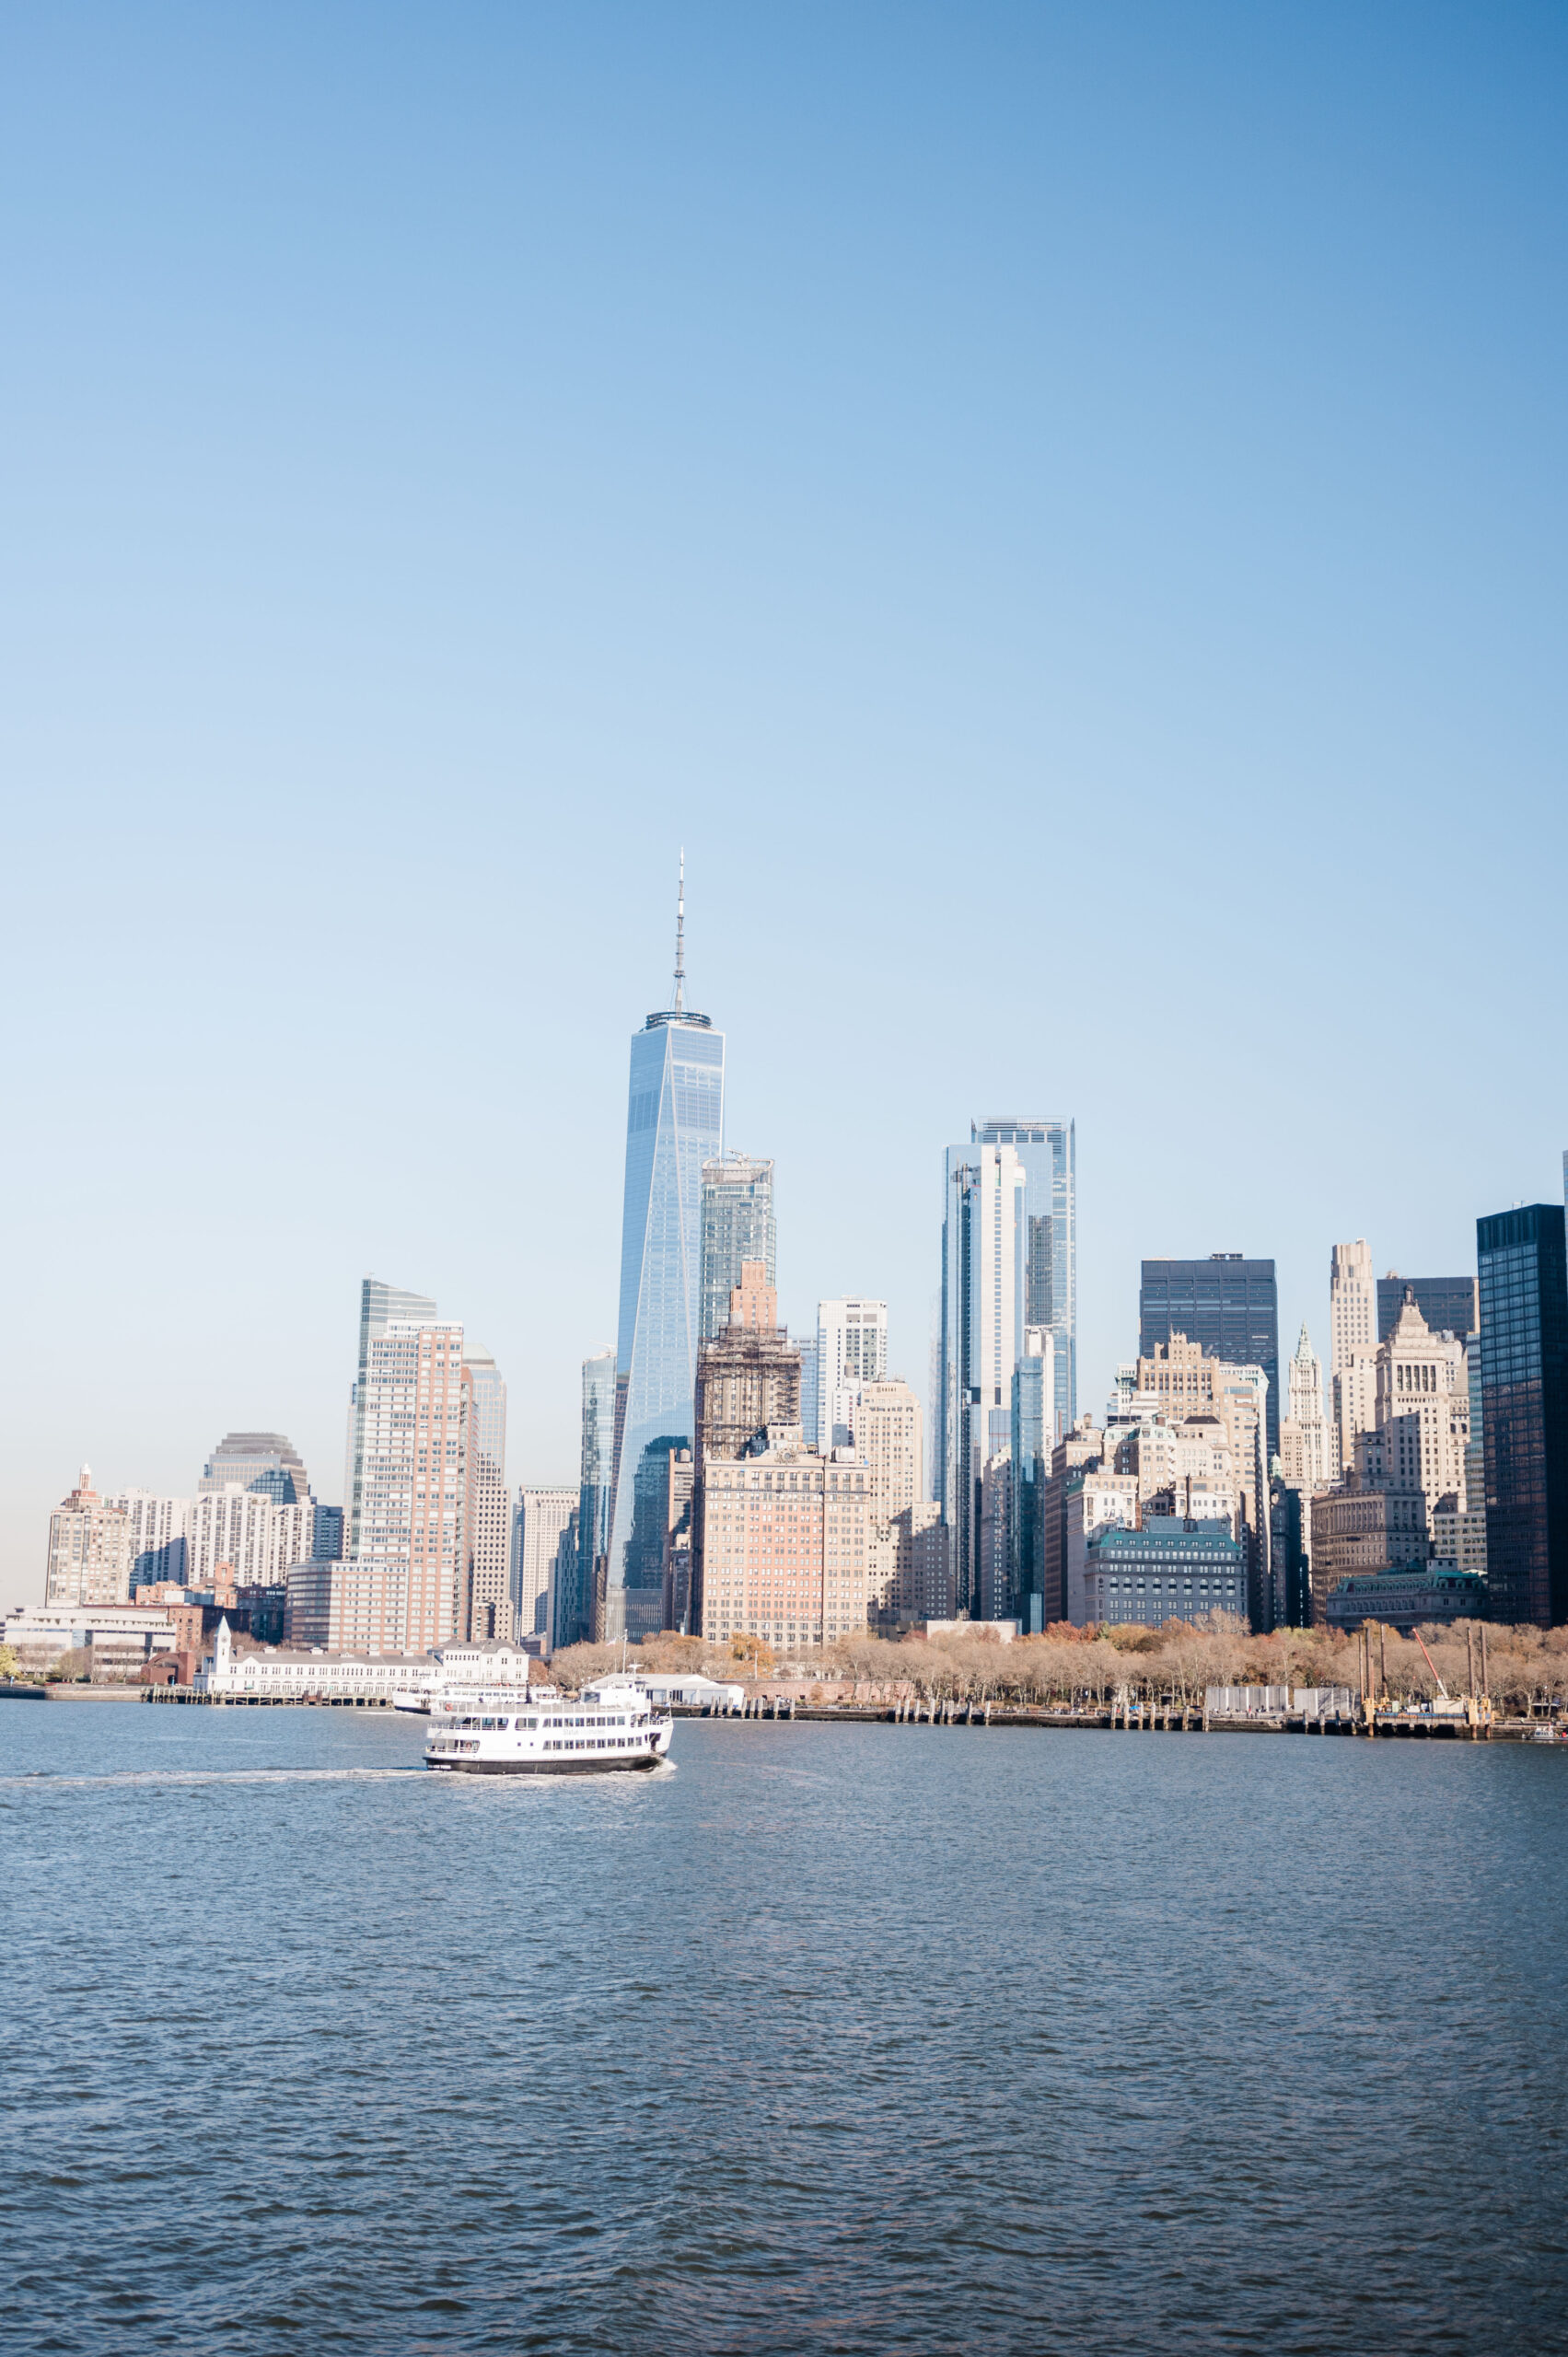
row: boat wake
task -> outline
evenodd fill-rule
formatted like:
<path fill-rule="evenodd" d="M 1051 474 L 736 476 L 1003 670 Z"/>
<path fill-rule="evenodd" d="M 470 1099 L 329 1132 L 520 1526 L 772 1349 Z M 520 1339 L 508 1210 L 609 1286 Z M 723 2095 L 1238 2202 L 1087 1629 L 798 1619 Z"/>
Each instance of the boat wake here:
<path fill-rule="evenodd" d="M 0 1791 L 76 1789 L 148 1786 L 153 1787 L 336 1782 L 426 1781 L 420 1764 L 395 1767 L 328 1769 L 263 1768 L 230 1770 L 127 1770 L 95 1775 L 64 1774 L 43 1770 L 0 1778 Z"/>

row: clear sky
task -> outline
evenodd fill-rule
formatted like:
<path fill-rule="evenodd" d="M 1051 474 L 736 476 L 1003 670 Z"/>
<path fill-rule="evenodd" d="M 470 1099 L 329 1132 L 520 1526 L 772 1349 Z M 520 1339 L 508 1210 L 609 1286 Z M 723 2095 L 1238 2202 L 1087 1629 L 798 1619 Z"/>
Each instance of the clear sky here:
<path fill-rule="evenodd" d="M 730 1144 L 777 1156 L 781 1291 L 792 1323 L 842 1290 L 889 1297 L 895 1366 L 924 1387 L 946 1142 L 980 1113 L 1076 1116 L 1083 1406 L 1134 1345 L 1141 1254 L 1274 1253 L 1286 1349 L 1303 1315 L 1323 1343 L 1330 1242 L 1365 1234 L 1380 1271 L 1470 1268 L 1477 1213 L 1560 1193 L 1563 1105 L 1565 13 L 1546 5 L 19 5 L 0 19 L 0 435 L 7 1308 L 0 1605 L 41 1594 L 48 1513 L 87 1457 L 100 1482 L 188 1491 L 225 1429 L 281 1427 L 335 1502 L 363 1272 L 428 1291 L 496 1354 L 510 1383 L 512 1479 L 575 1479 L 578 1361 L 614 1339 L 628 1033 L 668 997 L 676 853 L 688 850 L 691 995 L 728 1034 Z"/>

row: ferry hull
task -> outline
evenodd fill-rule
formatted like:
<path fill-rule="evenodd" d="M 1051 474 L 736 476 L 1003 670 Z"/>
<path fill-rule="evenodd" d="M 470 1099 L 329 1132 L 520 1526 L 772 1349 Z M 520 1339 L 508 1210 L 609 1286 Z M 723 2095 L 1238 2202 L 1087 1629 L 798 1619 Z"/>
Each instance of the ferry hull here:
<path fill-rule="evenodd" d="M 622 1759 L 528 1759 L 427 1758 L 424 1764 L 431 1771 L 476 1776 L 556 1776 L 646 1771 L 660 1764 L 660 1754 L 647 1753 Z"/>

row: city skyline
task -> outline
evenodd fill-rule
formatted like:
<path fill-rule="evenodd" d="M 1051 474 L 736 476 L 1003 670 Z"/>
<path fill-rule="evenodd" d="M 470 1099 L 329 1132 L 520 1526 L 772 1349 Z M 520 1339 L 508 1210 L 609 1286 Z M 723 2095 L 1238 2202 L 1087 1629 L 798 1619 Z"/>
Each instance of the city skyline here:
<path fill-rule="evenodd" d="M 1470 1269 L 1476 1218 L 1556 1195 L 1564 1117 L 1520 1008 L 1558 1003 L 1564 714 L 1555 634 L 1563 555 L 1555 236 L 1562 39 L 1538 11 L 1478 25 L 1349 18 L 1320 42 L 1291 17 L 1086 21 L 1010 11 L 1005 41 L 939 14 L 901 29 L 893 83 L 869 34 L 738 21 L 720 43 L 679 9 L 662 34 L 629 17 L 610 52 L 568 16 L 416 28 L 368 61 L 344 24 L 282 17 L 193 44 L 167 19 L 23 17 L 7 27 L 7 154 L 40 203 L 14 274 L 10 440 L 29 460 L 4 554 L 15 681 L 0 726 L 9 799 L 7 1142 L 0 1179 L 26 1359 L 8 1367 L 0 1471 L 0 1581 L 37 1593 L 37 1531 L 87 1457 L 102 1479 L 181 1492 L 190 1452 L 226 1429 L 286 1429 L 324 1486 L 342 1454 L 343 1306 L 366 1268 L 420 1284 L 465 1318 L 507 1373 L 510 1457 L 533 1480 L 571 1482 L 581 1360 L 616 1340 L 626 1039 L 666 970 L 666 879 L 688 847 L 703 991 L 733 1043 L 728 1137 L 777 1165 L 781 1316 L 804 1333 L 819 1295 L 886 1298 L 893 1364 L 926 1387 L 935 1157 L 993 1110 L 1070 1112 L 1077 1123 L 1079 1408 L 1096 1407 L 1133 1339 L 1138 1260 L 1235 1251 L 1276 1261 L 1281 1337 L 1321 1329 L 1328 1243 L 1366 1235 L 1376 1272 Z M 1348 1056 L 1395 899 L 1444 907 L 1460 877 L 1467 985 L 1389 1058 Z M 1225 1089 L 1199 1056 L 1195 977 L 1155 1049 L 1142 966 L 1190 973 L 1201 923 L 1225 942 Z M 461 1113 L 461 1143 L 406 1130 L 412 1076 Z M 1433 1124 L 1466 1074 L 1463 1125 Z"/>
<path fill-rule="evenodd" d="M 775 1162 L 772 1156 L 761 1164 L 730 1147 L 726 1155 L 724 1127 L 725 1042 L 705 1016 L 688 1016 L 684 1006 L 684 857 L 682 853 L 678 920 L 674 1006 L 648 1016 L 640 1031 L 633 1035 L 633 1061 L 626 1137 L 625 1204 L 621 1255 L 621 1285 L 623 1337 L 636 1329 L 635 1315 L 629 1317 L 629 1306 L 635 1298 L 633 1287 L 645 1288 L 645 1255 L 636 1248 L 625 1224 L 628 1215 L 648 1226 L 650 1208 L 657 1192 L 656 1176 L 661 1152 L 668 1161 L 671 1143 L 664 1138 L 663 1127 L 670 1121 L 676 1082 L 668 1034 L 676 1029 L 712 1043 L 702 1048 L 718 1090 L 717 1112 L 707 1107 L 703 1117 L 708 1126 L 696 1129 L 683 1143 L 678 1161 L 670 1160 L 664 1186 L 670 1200 L 667 1210 L 673 1211 L 683 1190 L 684 1199 L 672 1229 L 668 1217 L 664 1224 L 677 1241 L 676 1260 L 671 1265 L 680 1271 L 680 1333 L 685 1336 L 694 1376 L 697 1338 L 703 1315 L 701 1287 L 704 1213 L 704 1170 L 717 1176 L 723 1156 L 732 1169 L 740 1166 L 747 1173 L 765 1173 L 765 1234 L 769 1254 L 773 1251 L 776 1234 L 774 1213 Z M 1001 1128 L 993 1119 L 983 1125 L 974 1120 L 969 1124 L 971 1144 L 948 1146 L 944 1155 L 950 1187 L 956 1171 L 972 1156 L 988 1167 L 992 1159 L 1005 1161 L 1014 1177 L 1017 1237 L 1007 1248 L 1013 1268 L 1012 1288 L 1017 1294 L 1008 1318 L 1018 1329 L 1017 1346 L 1021 1349 L 1028 1307 L 1036 1300 L 1030 1286 L 1038 1288 L 1039 1271 L 1033 1268 L 1030 1256 L 1039 1222 L 1026 1218 L 1027 1179 L 1023 1158 L 1011 1144 L 1011 1137 L 1046 1136 L 1065 1139 L 1068 1178 L 1064 1232 L 1072 1238 L 1076 1220 L 1074 1148 L 1075 1120 L 1049 1126 L 1044 1132 Z M 1365 1273 L 1366 1322 L 1375 1322 L 1374 1296 L 1385 1325 L 1395 1289 L 1414 1289 L 1435 1305 L 1464 1298 L 1463 1287 L 1474 1282 L 1468 1279 L 1400 1279 L 1392 1267 L 1377 1275 L 1378 1255 L 1361 1238 L 1353 1246 L 1334 1245 L 1333 1264 L 1325 1275 L 1320 1313 L 1324 1331 L 1330 1330 L 1334 1316 L 1334 1274 L 1341 1254 L 1347 1249 L 1361 1255 Z M 398 1317 L 434 1319 L 437 1314 L 436 1298 L 367 1274 L 360 1287 L 358 1376 L 361 1380 L 376 1340 Z M 1244 1268 L 1266 1267 L 1270 1320 L 1278 1320 L 1272 1261 L 1260 1264 L 1237 1254 L 1213 1253 L 1202 1262 L 1152 1261 L 1141 1256 L 1137 1314 L 1133 1323 L 1142 1348 L 1150 1333 L 1149 1285 L 1151 1270 L 1158 1271 L 1160 1287 L 1169 1289 L 1173 1272 L 1190 1271 L 1200 1277 L 1211 1275 L 1218 1285 L 1225 1264 L 1242 1260 Z M 690 1411 L 682 1426 L 677 1378 L 667 1368 L 657 1379 L 672 1396 L 651 1419 L 645 1413 L 638 1427 L 640 1452 L 645 1455 L 655 1443 L 662 1479 L 662 1446 L 672 1440 L 691 1442 Z M 347 1444 L 343 1487 L 343 1547 L 345 1558 L 352 1556 L 354 1546 L 355 1481 L 358 1417 L 354 1402 L 356 1386 L 351 1386 Z M 651 1604 L 655 1586 L 650 1567 L 646 1585 L 650 1600 L 640 1617 L 633 1611 L 634 1629 L 626 1627 L 625 1608 L 609 1602 L 615 1584 L 608 1578 L 609 1556 L 600 1578 L 603 1584 L 604 1624 L 608 1633 L 652 1633 L 658 1624 Z M 507 1490 L 516 1496 L 524 1486 L 547 1487 L 557 1478 L 569 1488 L 571 1478 L 513 1457 L 506 1463 L 505 1476 Z M 943 1408 L 940 1393 L 934 1399 L 925 1396 L 937 1362 L 934 1356 L 923 1386 L 918 1362 L 913 1362 L 908 1375 L 924 1414 L 941 1438 Z M 1005 1393 L 999 1388 L 985 1423 L 995 1425 L 986 1447 L 1002 1440 L 1013 1423 L 1013 1395 L 1010 1364 Z M 575 1569 L 575 1596 L 567 1598 L 579 1630 L 590 1625 L 592 1568 L 586 1562 Z M 807 1347 L 808 1357 L 821 1343 L 820 1318 L 825 1310 L 842 1316 L 847 1305 L 842 1300 L 819 1296 L 807 1326 L 796 1336 Z M 254 1450 L 269 1444 L 273 1455 L 286 1437 L 279 1432 L 231 1432 L 211 1461 L 215 1463 L 223 1452 L 245 1446 Z M 635 1492 L 635 1467 L 632 1485 L 627 1491 L 616 1534 L 606 1528 L 605 1537 L 624 1550 L 632 1534 Z M 493 1575 L 486 1593 L 499 1593 L 505 1581 L 505 1552 L 509 1538 L 494 1550 L 499 1575 Z M 1271 1425 L 1288 1411 L 1288 1394 L 1277 1384 L 1270 1390 Z M 1333 1378 L 1327 1366 L 1324 1370 L 1324 1405 L 1327 1426 L 1331 1433 L 1335 1412 Z M 904 1369 L 889 1357 L 885 1324 L 880 1329 L 879 1369 L 903 1375 Z M 35 1589 L 41 1594 L 42 1575 L 30 1586 L 25 1580 L 17 1586 L 17 1601 L 31 1601 Z M 476 1346 L 471 1353 L 476 1364 L 482 1364 L 495 1381 L 494 1362 Z M 979 1609 L 981 1587 L 978 1572 L 969 1573 L 972 1604 Z M 689 1109 L 696 1101 L 691 1097 L 691 1074 L 683 1074 L 680 1084 L 685 1092 L 681 1101 Z M 967 1543 L 961 1538 L 957 1540 L 960 1559 L 954 1568 L 962 1575 Z M 1167 1321 L 1174 1330 L 1175 1318 L 1166 1320 L 1163 1306 L 1155 1320 L 1163 1335 Z M 867 1316 L 875 1306 L 879 1320 L 886 1321 L 886 1305 L 866 1303 Z M 212 1485 L 211 1463 L 204 1467 L 201 1487 Z M 505 1386 L 499 1384 L 500 1412 L 504 1424 Z M 935 1330 L 940 1331 L 940 1306 L 934 1303 Z M 626 1385 L 628 1370 L 622 1366 L 615 1379 L 619 1385 Z M 120 1492 L 132 1485 L 120 1479 L 108 1487 Z M 669 1336 L 660 1337 L 659 1347 L 668 1357 Z M 299 1462 L 292 1443 L 287 1443 L 290 1462 Z M 1108 1381 L 1103 1397 L 1110 1399 L 1116 1386 Z M 1091 1415 L 1098 1415 L 1098 1402 L 1086 1402 Z M 618 1353 L 606 1353 L 605 1361 L 613 1365 Z M 333 1504 L 323 1490 L 319 1493 L 321 1504 Z M 943 1479 L 939 1462 L 935 1469 L 938 1485 Z M 1271 1346 L 1277 1360 L 1277 1329 Z M 978 1544 L 977 1525 L 968 1544 Z M 582 1446 L 583 1427 L 577 1426 L 578 1448 Z M 1562 1156 L 1562 1167 L 1568 1175 L 1568 1155 Z M 861 1305 L 857 1297 L 853 1306 L 858 1317 Z M 1053 1392 L 1060 1411 L 1061 1391 Z M 639 1093 L 639 1073 L 645 1085 Z M 1472 1382 L 1480 1380 L 1472 1369 Z"/>

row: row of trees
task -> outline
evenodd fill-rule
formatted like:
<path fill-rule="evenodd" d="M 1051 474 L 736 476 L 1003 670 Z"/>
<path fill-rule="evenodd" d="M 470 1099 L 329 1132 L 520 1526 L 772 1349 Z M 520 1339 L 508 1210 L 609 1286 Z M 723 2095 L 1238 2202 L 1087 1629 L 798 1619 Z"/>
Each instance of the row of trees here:
<path fill-rule="evenodd" d="M 1258 1637 L 1231 1615 L 1213 1614 L 1201 1622 L 1076 1630 L 1063 1623 L 1005 1645 L 989 1630 L 889 1641 L 865 1634 L 779 1656 L 749 1639 L 719 1647 L 675 1636 L 648 1641 L 636 1651 L 637 1666 L 665 1673 L 699 1672 L 718 1679 L 779 1678 L 835 1685 L 852 1700 L 890 1703 L 902 1699 L 1066 1706 L 1079 1700 L 1102 1705 L 1119 1690 L 1157 1705 L 1202 1706 L 1205 1688 L 1215 1685 L 1359 1686 L 1359 1640 L 1340 1631 L 1286 1630 Z M 1487 1686 L 1500 1712 L 1525 1716 L 1568 1695 L 1568 1630 L 1486 1625 Z M 1400 1701 L 1436 1694 L 1436 1682 L 1418 1643 L 1389 1630 L 1373 1633 L 1373 1678 Z M 1420 1631 L 1449 1693 L 1468 1691 L 1472 1652 L 1480 1685 L 1481 1624 L 1463 1622 Z M 581 1645 L 557 1653 L 550 1667 L 554 1679 L 574 1689 L 620 1664 L 618 1648 Z"/>

